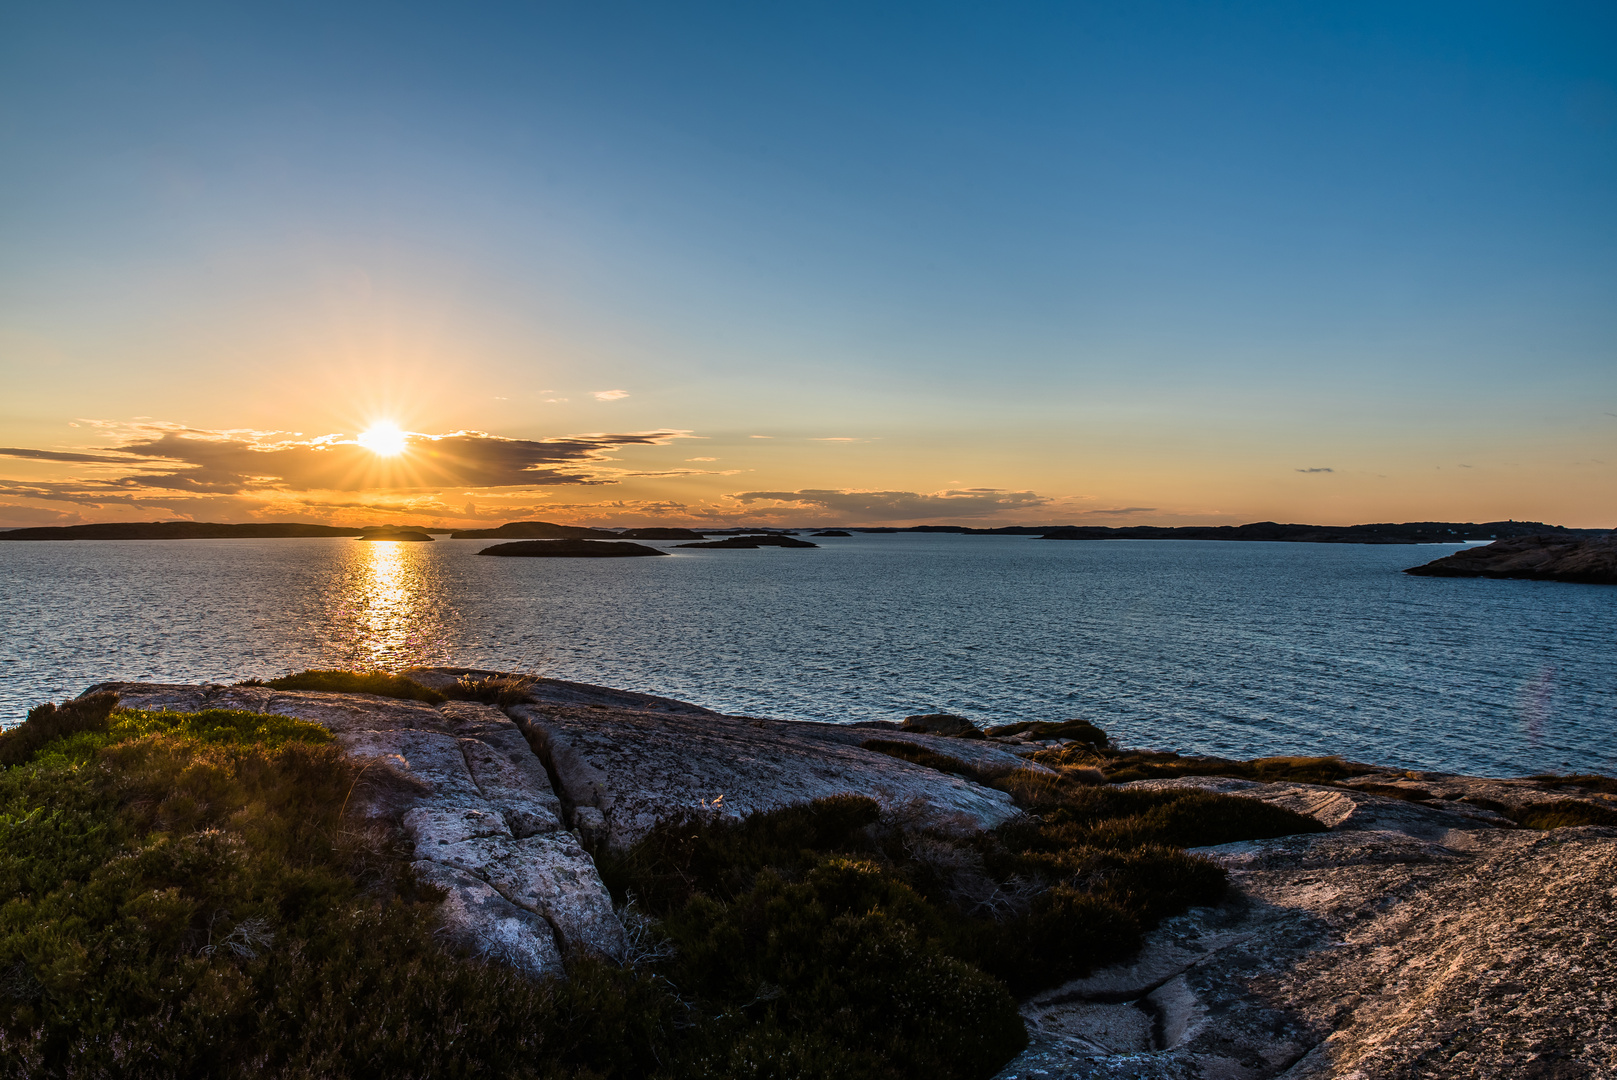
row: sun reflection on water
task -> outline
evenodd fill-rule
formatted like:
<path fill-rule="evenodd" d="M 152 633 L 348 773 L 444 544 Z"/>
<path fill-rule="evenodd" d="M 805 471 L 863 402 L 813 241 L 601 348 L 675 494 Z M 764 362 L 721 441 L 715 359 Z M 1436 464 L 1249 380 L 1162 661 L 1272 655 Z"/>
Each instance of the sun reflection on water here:
<path fill-rule="evenodd" d="M 355 541 L 343 569 L 326 600 L 329 636 L 344 665 L 364 669 L 399 670 L 412 666 L 448 662 L 455 613 L 444 597 L 439 571 L 428 544 L 397 541 Z"/>

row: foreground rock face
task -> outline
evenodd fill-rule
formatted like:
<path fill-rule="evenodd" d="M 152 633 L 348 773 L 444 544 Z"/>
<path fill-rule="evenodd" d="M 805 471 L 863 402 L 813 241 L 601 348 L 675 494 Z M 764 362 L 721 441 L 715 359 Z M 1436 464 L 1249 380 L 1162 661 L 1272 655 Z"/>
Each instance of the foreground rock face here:
<path fill-rule="evenodd" d="M 1265 801 L 1316 817 L 1329 831 L 1200 850 L 1229 870 L 1232 887 L 1225 903 L 1176 916 L 1151 934 L 1138 958 L 1030 999 L 1022 1011 L 1033 1041 L 1000 1080 L 1074 1080 L 1103 1077 L 1324 1080 L 1515 1077 L 1556 1080 L 1617 1076 L 1617 828 L 1524 829 L 1496 811 L 1571 800 L 1617 810 L 1617 797 L 1549 780 L 1489 780 L 1383 770 L 1331 786 L 1204 777 L 1140 781 L 1137 788 L 1195 787 Z M 560 975 L 567 955 L 625 956 L 625 934 L 587 849 L 601 843 L 630 844 L 659 819 L 690 809 L 735 816 L 838 793 L 867 794 L 930 828 L 990 828 L 1017 814 L 1008 796 L 970 780 L 892 757 L 891 747 L 912 746 L 928 760 L 952 759 L 977 776 L 1042 767 L 1024 759 L 1040 742 L 951 738 L 883 725 L 806 724 L 721 715 L 681 701 L 557 680 L 525 680 L 526 703 L 502 709 L 464 701 L 430 705 L 365 695 L 297 692 L 248 687 L 103 684 L 131 707 L 175 709 L 238 708 L 293 716 L 324 724 L 366 769 L 356 795 L 371 815 L 397 821 L 414 847 L 416 874 L 445 892 L 441 913 L 449 939 L 537 976 Z M 436 688 L 499 673 L 426 668 L 408 674 Z"/>
<path fill-rule="evenodd" d="M 127 707 L 184 711 L 224 708 L 292 716 L 328 727 L 348 754 L 365 765 L 355 799 L 374 818 L 395 820 L 413 845 L 417 877 L 446 891 L 442 914 L 447 935 L 462 947 L 498 958 L 533 975 L 562 975 L 564 957 L 579 954 L 623 958 L 627 937 L 585 844 L 631 844 L 660 819 L 691 809 L 734 817 L 844 792 L 865 793 L 931 827 L 971 830 L 995 826 L 1016 814 L 1009 795 L 861 747 L 871 732 L 854 727 L 729 717 L 672 699 L 558 680 L 529 679 L 522 682 L 529 703 L 504 712 L 489 705 L 454 700 L 439 706 L 371 695 L 276 690 L 260 686 L 105 683 L 86 692 L 113 691 Z M 1032 768 L 1008 748 L 896 732 L 891 737 L 939 748 L 985 772 Z M 450 668 L 412 670 L 411 679 L 441 691 L 464 679 L 501 677 L 501 673 Z"/>
<path fill-rule="evenodd" d="M 1597 584 L 1617 584 L 1617 534 L 1593 539 L 1574 539 L 1557 536 L 1533 536 L 1501 540 L 1487 546 L 1460 551 L 1427 564 L 1409 569 L 1405 573 L 1421 576 L 1515 578 Z"/>
<path fill-rule="evenodd" d="M 966 831 L 994 827 L 1018 813 L 1009 795 L 955 776 L 862 748 L 873 731 L 853 726 L 664 712 L 599 705 L 538 704 L 514 707 L 510 712 L 525 726 L 555 775 L 561 797 L 612 845 L 633 844 L 659 820 L 679 811 L 701 809 L 735 817 L 842 793 L 865 794 L 887 807 L 905 809 L 932 827 Z M 881 739 L 912 742 L 986 772 L 1049 771 L 1026 762 L 1012 748 L 882 728 Z"/>
<path fill-rule="evenodd" d="M 1333 788 L 1203 778 L 1141 782 L 1141 786 L 1199 786 L 1310 812 L 1331 826 L 1330 832 L 1201 849 L 1229 870 L 1233 888 L 1224 906 L 1192 910 L 1155 931 L 1137 960 L 1039 996 L 1023 1009 L 1034 1042 L 1000 1080 L 1117 1077 L 1289 1078 L 1498 1077 L 1572 1078 L 1617 1076 L 1617 830 L 1591 827 L 1538 832 L 1514 829 L 1489 811 L 1452 802 L 1446 809 Z"/>

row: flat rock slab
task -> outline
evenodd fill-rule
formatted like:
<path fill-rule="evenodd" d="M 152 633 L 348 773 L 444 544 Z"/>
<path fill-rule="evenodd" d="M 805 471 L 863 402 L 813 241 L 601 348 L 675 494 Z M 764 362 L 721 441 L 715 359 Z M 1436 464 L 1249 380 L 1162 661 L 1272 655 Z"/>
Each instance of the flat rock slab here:
<path fill-rule="evenodd" d="M 591 857 L 562 826 L 562 807 L 541 764 L 518 727 L 496 707 L 452 700 L 440 707 L 370 695 L 283 691 L 268 688 L 108 683 L 92 689 L 115 691 L 123 706 L 191 712 L 214 708 L 242 709 L 310 720 L 331 729 L 346 753 L 373 774 L 363 786 L 366 810 L 373 815 L 397 819 L 413 845 L 417 877 L 446 891 L 440 913 L 448 937 L 462 947 L 502 960 L 533 975 L 562 975 L 562 956 L 577 953 L 619 958 L 627 945 L 623 930 Z"/>
<path fill-rule="evenodd" d="M 608 843 L 621 846 L 639 840 L 657 821 L 677 812 L 704 808 L 735 817 L 843 793 L 866 794 L 889 808 L 903 807 L 931 827 L 963 831 L 995 827 L 1018 814 L 1009 795 L 953 775 L 861 748 L 870 738 L 915 743 L 986 772 L 1043 769 L 1025 761 L 1012 749 L 988 743 L 834 725 L 711 715 L 693 716 L 631 709 L 538 704 L 511 708 L 511 714 L 529 726 L 570 806 L 598 810 Z"/>
<path fill-rule="evenodd" d="M 1528 1077 L 1550 1080 L 1617 1076 L 1617 830 L 1590 827 L 1539 832 L 1497 826 L 1464 810 L 1429 807 L 1374 795 L 1324 787 L 1192 779 L 1135 785 L 1211 787 L 1296 808 L 1311 803 L 1331 831 L 1199 850 L 1228 869 L 1233 887 L 1226 903 L 1171 919 L 1152 934 L 1137 959 L 1038 996 L 1023 1007 L 1033 1042 L 999 1080 L 1070 1080 L 1105 1077 L 1325 1080 Z"/>

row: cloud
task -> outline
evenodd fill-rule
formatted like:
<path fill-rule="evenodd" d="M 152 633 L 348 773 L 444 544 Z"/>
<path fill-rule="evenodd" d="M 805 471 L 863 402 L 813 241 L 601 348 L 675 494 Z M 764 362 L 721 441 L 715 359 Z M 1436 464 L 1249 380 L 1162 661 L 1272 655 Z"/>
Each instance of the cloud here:
<path fill-rule="evenodd" d="M 693 457 L 693 458 L 684 459 L 692 462 L 710 462 L 719 460 L 715 457 Z"/>
<path fill-rule="evenodd" d="M 0 528 L 70 525 L 82 523 L 84 519 L 80 514 L 71 512 L 12 503 L 0 503 Z"/>
<path fill-rule="evenodd" d="M 10 486 L 21 497 L 92 503 L 122 501 L 165 506 L 176 496 L 258 495 L 305 491 L 425 490 L 443 487 L 514 488 L 613 483 L 613 470 L 601 467 L 609 452 L 630 445 L 663 445 L 688 433 L 677 431 L 581 434 L 541 440 L 510 439 L 472 430 L 436 435 L 408 433 L 405 453 L 382 458 L 341 434 L 309 438 L 282 432 L 212 431 L 171 424 L 101 425 L 123 435 L 122 445 L 98 448 L 99 454 L 63 454 L 53 451 L 16 450 L 11 455 L 100 467 L 97 475 L 69 481 L 52 481 Z M 105 475 L 107 465 L 121 466 L 121 474 Z"/>
<path fill-rule="evenodd" d="M 1081 512 L 1087 516 L 1119 516 L 1143 513 L 1155 513 L 1159 509 L 1155 507 L 1123 507 L 1118 508 L 1087 510 Z"/>
<path fill-rule="evenodd" d="M 24 448 L 0 448 L 0 455 L 20 458 L 61 462 L 86 463 L 105 463 L 130 464 L 130 459 L 126 457 L 50 451 Z"/>
<path fill-rule="evenodd" d="M 1334 473 L 1334 468 L 1326 467 L 1311 467 L 1309 468 L 1299 468 L 1295 470 L 1300 473 L 1311 474 L 1330 473 Z"/>
<path fill-rule="evenodd" d="M 763 435 L 749 435 L 748 437 L 752 439 L 770 439 L 774 438 L 773 436 Z"/>
<path fill-rule="evenodd" d="M 619 400 L 630 396 L 627 391 L 619 389 L 606 390 L 591 392 L 591 396 L 600 401 L 607 402 Z"/>
<path fill-rule="evenodd" d="M 908 521 L 929 518 L 980 517 L 1044 507 L 1053 500 L 1030 491 L 1006 491 L 989 487 L 929 493 L 835 489 L 805 489 L 797 491 L 757 491 L 736 493 L 730 497 L 747 506 L 769 502 L 786 503 L 798 508 L 820 510 L 842 518 L 875 521 Z"/>

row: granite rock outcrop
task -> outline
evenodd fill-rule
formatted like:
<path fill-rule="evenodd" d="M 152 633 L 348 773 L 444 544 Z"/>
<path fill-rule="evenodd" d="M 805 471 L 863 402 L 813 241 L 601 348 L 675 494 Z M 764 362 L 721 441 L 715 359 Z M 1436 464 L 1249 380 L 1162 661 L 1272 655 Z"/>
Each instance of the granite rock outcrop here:
<path fill-rule="evenodd" d="M 1196 788 L 1270 803 L 1314 817 L 1326 831 L 1198 849 L 1226 869 L 1232 886 L 1223 902 L 1167 919 L 1132 960 L 1029 998 L 1021 1010 L 1032 1041 L 999 1080 L 1088 1080 L 1103 1077 L 1322 1080 L 1513 1077 L 1559 1080 L 1617 1076 L 1617 827 L 1521 828 L 1537 809 L 1572 807 L 1570 820 L 1617 821 L 1617 782 L 1577 777 L 1494 780 L 1380 769 L 1321 784 L 1194 776 L 1135 781 L 1133 789 Z M 840 793 L 866 794 L 924 828 L 968 834 L 1012 820 L 1020 812 L 1007 794 L 976 781 L 1015 773 L 1054 774 L 1028 757 L 1060 745 L 1094 749 L 1076 720 L 972 740 L 873 724 L 800 723 L 721 714 L 686 702 L 585 684 L 444 667 L 405 673 L 442 693 L 514 692 L 504 707 L 464 699 L 430 704 L 368 695 L 276 690 L 262 686 L 100 684 L 128 706 L 186 711 L 233 707 L 322 723 L 362 768 L 354 797 L 364 815 L 394 823 L 411 844 L 417 879 L 442 891 L 441 919 L 447 939 L 535 976 L 561 976 L 570 956 L 631 960 L 626 932 L 596 869 L 591 851 L 633 843 L 657 822 L 687 810 L 734 817 Z M 913 746 L 916 762 L 888 751 Z"/>
<path fill-rule="evenodd" d="M 1612 882 L 1617 871 L 1617 828 L 1585 827 L 1541 832 L 1521 829 L 1485 807 L 1459 802 L 1456 792 L 1474 787 L 1467 778 L 1447 777 L 1450 801 L 1426 803 L 1341 788 L 1206 778 L 1137 782 L 1140 787 L 1192 786 L 1263 800 L 1312 814 L 1330 826 L 1327 832 L 1199 849 L 1228 870 L 1233 888 L 1224 905 L 1193 909 L 1158 928 L 1135 960 L 1037 996 L 1023 1006 L 1032 1042 L 999 1080 L 1087 1080 L 1104 1077 L 1324 1080 L 1408 1077 L 1459 1078 L 1503 1077 L 1574 1078 L 1617 1076 L 1617 909 Z M 1532 783 L 1482 782 L 1489 796 L 1508 786 L 1524 799 L 1543 794 Z"/>
<path fill-rule="evenodd" d="M 1617 584 L 1617 533 L 1601 537 L 1584 539 L 1550 535 L 1521 537 L 1501 540 L 1486 546 L 1462 550 L 1404 572 L 1414 576 L 1512 578 L 1594 584 Z"/>

